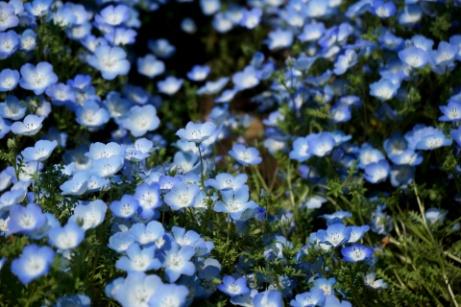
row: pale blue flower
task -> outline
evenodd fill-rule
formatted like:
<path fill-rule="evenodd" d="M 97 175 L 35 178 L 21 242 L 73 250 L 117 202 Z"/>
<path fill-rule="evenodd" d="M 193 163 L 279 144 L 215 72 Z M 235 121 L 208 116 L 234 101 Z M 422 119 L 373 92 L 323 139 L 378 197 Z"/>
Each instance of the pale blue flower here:
<path fill-rule="evenodd" d="M 121 124 L 125 129 L 129 130 L 132 135 L 136 137 L 144 136 L 148 132 L 157 129 L 160 124 L 160 121 L 157 115 L 157 112 L 155 107 L 151 105 L 146 105 L 144 106 L 133 106 L 129 111 L 127 115 L 121 120 Z"/>
<path fill-rule="evenodd" d="M 21 74 L 21 78 L 19 84 L 24 89 L 33 91 L 37 95 L 44 93 L 47 88 L 52 85 L 58 82 L 58 78 L 54 72 L 51 64 L 47 62 L 41 62 L 34 66 L 34 65 L 28 63 L 23 65 L 20 70 Z"/>
<path fill-rule="evenodd" d="M 74 222 L 70 221 L 63 227 L 55 227 L 48 231 L 48 239 L 51 244 L 57 248 L 61 250 L 68 250 L 76 248 L 80 244 L 84 238 L 85 233 L 83 229 Z"/>
<path fill-rule="evenodd" d="M 52 249 L 46 246 L 43 247 L 33 244 L 26 246 L 23 250 L 20 256 L 14 260 L 11 265 L 11 270 L 14 275 L 18 277 L 23 284 L 27 285 L 32 281 L 38 278 L 47 274 L 52 263 L 54 258 L 55 254 Z"/>
<path fill-rule="evenodd" d="M 111 80 L 115 79 L 118 75 L 125 75 L 129 72 L 130 68 L 130 64 L 127 58 L 126 52 L 122 48 L 118 47 L 111 47 L 107 45 L 102 45 L 97 47 L 93 54 L 89 55 L 87 58 L 87 62 L 93 67 L 101 72 L 103 78 L 107 80 Z"/>
<path fill-rule="evenodd" d="M 262 159 L 259 152 L 256 148 L 252 147 L 246 147 L 245 145 L 235 143 L 229 153 L 229 155 L 233 158 L 239 163 L 245 166 L 256 165 L 261 163 Z"/>
<path fill-rule="evenodd" d="M 7 92 L 13 90 L 18 85 L 20 76 L 18 71 L 16 70 L 8 69 L 4 69 L 0 71 L 0 92 Z"/>

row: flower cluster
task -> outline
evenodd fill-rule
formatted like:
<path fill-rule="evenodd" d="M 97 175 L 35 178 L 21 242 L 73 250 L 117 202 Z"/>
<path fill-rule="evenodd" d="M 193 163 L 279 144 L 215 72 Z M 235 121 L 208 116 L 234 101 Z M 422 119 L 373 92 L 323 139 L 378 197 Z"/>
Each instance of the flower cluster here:
<path fill-rule="evenodd" d="M 81 306 L 117 304 L 124 306 L 185 306 L 196 304 L 251 306 L 333 306 L 410 304 L 458 306 L 461 296 L 460 242 L 461 132 L 461 26 L 456 19 L 461 13 L 461 1 L 389 0 L 333 0 L 171 1 L 143 0 L 70 2 L 47 0 L 0 0 L 0 245 L 0 301 L 6 305 Z M 422 255 L 412 256 L 411 244 L 420 244 L 434 272 L 417 267 Z M 396 268 L 407 265 L 411 273 L 399 275 Z M 426 279 L 442 286 L 417 286 Z M 433 258 L 426 252 L 431 246 L 436 249 Z"/>

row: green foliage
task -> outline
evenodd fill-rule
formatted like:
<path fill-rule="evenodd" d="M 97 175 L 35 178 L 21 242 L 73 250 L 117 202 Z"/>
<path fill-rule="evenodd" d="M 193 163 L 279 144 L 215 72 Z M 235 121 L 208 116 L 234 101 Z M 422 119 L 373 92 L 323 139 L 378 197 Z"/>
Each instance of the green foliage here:
<path fill-rule="evenodd" d="M 76 199 L 72 197 L 62 195 L 59 186 L 66 180 L 66 176 L 62 173 L 63 167 L 62 165 L 55 165 L 46 169 L 40 173 L 33 188 L 33 191 L 35 195 L 35 201 L 43 210 L 54 214 L 61 222 L 65 222 L 70 215 L 71 215 L 76 204 Z"/>
<path fill-rule="evenodd" d="M 418 211 L 405 211 L 400 208 L 402 204 L 393 204 L 392 200 L 388 203 L 394 210 L 393 219 L 394 231 L 390 237 L 386 238 L 387 243 L 379 254 L 379 273 L 391 286 L 388 293 L 381 297 L 382 301 L 390 303 L 398 302 L 403 306 L 410 306 L 415 304 L 423 306 L 454 306 L 461 301 L 461 259 L 461 241 L 456 226 L 460 219 L 453 220 L 446 224 L 432 224 L 425 216 L 426 207 L 425 203 L 434 202 L 434 193 L 427 189 L 413 185 L 414 196 L 411 201 L 417 204 Z M 421 195 L 419 195 L 419 189 L 421 189 Z"/>

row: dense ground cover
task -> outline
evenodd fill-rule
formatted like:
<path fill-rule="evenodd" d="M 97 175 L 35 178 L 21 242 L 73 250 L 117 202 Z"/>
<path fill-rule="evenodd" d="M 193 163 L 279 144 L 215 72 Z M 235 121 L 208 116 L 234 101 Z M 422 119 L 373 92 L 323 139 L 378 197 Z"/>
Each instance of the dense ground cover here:
<path fill-rule="evenodd" d="M 461 0 L 358 0 L 212 0 L 28 1 L 0 1 L 0 306 L 228 306 L 458 306 L 461 302 L 461 67 Z"/>

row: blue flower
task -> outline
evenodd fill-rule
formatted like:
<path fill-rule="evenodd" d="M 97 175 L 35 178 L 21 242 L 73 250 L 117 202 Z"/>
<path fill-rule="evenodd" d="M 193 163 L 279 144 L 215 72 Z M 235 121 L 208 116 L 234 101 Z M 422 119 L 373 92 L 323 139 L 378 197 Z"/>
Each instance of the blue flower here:
<path fill-rule="evenodd" d="M 410 166 L 403 165 L 401 166 L 394 166 L 391 171 L 390 175 L 390 179 L 392 186 L 397 187 L 404 187 L 410 184 L 414 181 L 415 168 Z"/>
<path fill-rule="evenodd" d="M 151 298 L 155 296 L 162 283 L 161 279 L 155 275 L 146 275 L 141 272 L 129 272 L 127 277 L 124 279 L 118 278 L 106 287 L 106 294 L 114 299 L 123 306 L 147 306 Z"/>
<path fill-rule="evenodd" d="M 111 156 L 111 157 L 95 160 L 92 161 L 91 164 L 94 171 L 98 176 L 103 177 L 109 177 L 116 174 L 118 172 L 123 168 L 124 162 L 124 157 L 116 156 Z"/>
<path fill-rule="evenodd" d="M 88 171 L 88 176 L 86 181 L 87 185 L 87 192 L 91 192 L 102 191 L 102 190 L 107 188 L 111 185 L 109 179 L 101 177 L 101 176 L 90 171 L 89 173 Z"/>
<path fill-rule="evenodd" d="M 457 54 L 459 50 L 457 46 L 446 42 L 440 42 L 437 50 L 432 53 L 432 60 L 434 72 L 435 71 L 439 73 L 443 73 L 450 69 L 454 67 L 454 63 Z"/>
<path fill-rule="evenodd" d="M 0 116 L 4 118 L 4 119 L 15 120 L 19 120 L 23 118 L 27 110 L 27 106 L 24 102 L 20 101 L 19 100 L 16 96 L 7 96 L 5 102 L 1 103 L 0 104 Z"/>
<path fill-rule="evenodd" d="M 114 92 L 110 92 L 107 96 L 104 102 L 105 106 L 106 106 L 112 118 L 117 119 L 123 118 L 129 110 L 130 106 L 130 104 L 128 100 L 122 98 L 119 93 Z"/>
<path fill-rule="evenodd" d="M 378 150 L 374 148 L 368 144 L 363 144 L 361 148 L 360 149 L 358 158 L 359 162 L 359 167 L 363 169 L 367 166 L 373 163 L 375 163 L 385 159 L 385 158 L 381 151 Z"/>
<path fill-rule="evenodd" d="M 257 27 L 260 24 L 261 18 L 263 14 L 262 10 L 258 7 L 255 7 L 250 10 L 244 10 L 240 20 L 239 23 L 242 26 L 248 29 L 253 29 Z"/>
<path fill-rule="evenodd" d="M 311 291 L 315 289 L 320 289 L 326 297 L 334 293 L 333 287 L 336 283 L 336 279 L 334 278 L 327 278 L 329 279 L 323 278 L 318 278 L 314 281 L 312 290 Z"/>
<path fill-rule="evenodd" d="M 385 2 L 384 0 L 377 0 L 373 1 L 373 6 L 372 8 L 375 15 L 381 18 L 388 18 L 394 16 L 396 11 L 396 7 L 394 3 L 390 1 Z"/>
<path fill-rule="evenodd" d="M 461 119 L 461 100 L 459 100 L 451 99 L 446 106 L 441 106 L 439 107 L 443 114 L 444 115 L 439 118 L 440 121 L 455 122 L 460 121 Z"/>
<path fill-rule="evenodd" d="M 154 148 L 154 143 L 151 141 L 145 138 L 139 138 L 141 139 L 137 139 L 133 145 L 129 145 L 127 146 L 125 151 L 126 159 L 132 161 L 140 161 L 144 160 L 148 158 L 152 152 Z"/>
<path fill-rule="evenodd" d="M 137 34 L 138 33 L 134 30 L 129 28 L 125 28 L 119 27 L 117 28 L 109 28 L 107 32 L 105 33 L 104 38 L 113 45 L 122 46 L 135 43 Z"/>
<path fill-rule="evenodd" d="M 130 228 L 129 232 L 134 239 L 141 245 L 145 245 L 153 243 L 158 240 L 162 239 L 165 233 L 164 227 L 160 222 L 154 221 L 150 221 L 147 225 L 140 223 L 135 224 Z"/>
<path fill-rule="evenodd" d="M 140 248 L 138 244 L 132 243 L 126 251 L 126 256 L 121 257 L 115 264 L 116 268 L 128 272 L 134 271 L 139 272 L 144 272 L 150 270 L 156 270 L 161 267 L 161 263 L 158 259 L 154 257 L 155 246 Z"/>
<path fill-rule="evenodd" d="M 350 120 L 351 118 L 351 114 L 350 107 L 347 105 L 339 103 L 334 106 L 330 109 L 330 115 L 334 122 L 339 123 L 346 122 Z"/>
<path fill-rule="evenodd" d="M 200 6 L 202 10 L 203 14 L 208 15 L 212 15 L 216 13 L 220 8 L 221 7 L 220 0 L 200 0 Z"/>
<path fill-rule="evenodd" d="M 158 40 L 150 41 L 149 44 L 149 48 L 153 51 L 156 56 L 165 59 L 170 57 L 174 54 L 176 50 L 174 46 L 170 44 L 169 40 L 163 39 L 156 39 Z"/>
<path fill-rule="evenodd" d="M 19 18 L 16 16 L 14 7 L 12 4 L 5 2 L 1 1 L 3 2 L 0 2 L 0 32 L 4 32 L 6 30 L 10 28 L 16 27 L 19 23 Z"/>
<path fill-rule="evenodd" d="M 199 156 L 194 153 L 186 152 L 178 152 L 174 155 L 174 159 L 171 167 L 178 173 L 176 174 L 188 174 L 197 173 L 199 169 L 198 166 L 200 165 Z"/>
<path fill-rule="evenodd" d="M 62 190 L 62 195 L 81 195 L 85 193 L 87 191 L 88 187 L 88 181 L 89 175 L 87 172 L 81 171 L 83 172 L 78 172 L 74 174 L 71 178 L 66 181 L 61 185 L 60 186 L 61 192 Z"/>
<path fill-rule="evenodd" d="M 113 27 L 118 26 L 128 21 L 130 14 L 129 7 L 123 4 L 118 5 L 110 5 L 106 7 L 94 18 L 97 23 L 105 24 Z"/>
<path fill-rule="evenodd" d="M 303 162 L 309 159 L 312 155 L 311 151 L 310 150 L 310 144 L 307 137 L 298 137 L 293 143 L 293 147 L 289 154 L 290 159 L 297 160 L 295 161 Z"/>
<path fill-rule="evenodd" d="M 183 140 L 190 142 L 201 143 L 212 137 L 216 133 L 217 127 L 213 122 L 208 122 L 200 123 L 188 122 L 185 128 L 182 128 L 176 132 L 176 135 L 180 137 Z"/>
<path fill-rule="evenodd" d="M 210 72 L 210 67 L 206 65 L 200 66 L 201 65 L 196 65 L 192 67 L 192 68 L 187 74 L 187 76 L 190 80 L 195 81 L 201 81 L 205 80 L 208 76 Z"/>
<path fill-rule="evenodd" d="M 225 33 L 231 30 L 234 26 L 229 14 L 226 12 L 223 13 L 221 12 L 214 15 L 212 23 L 213 27 L 217 32 L 221 33 Z"/>
<path fill-rule="evenodd" d="M 328 243 L 334 247 L 336 247 L 348 241 L 350 236 L 351 231 L 352 230 L 344 225 L 345 224 L 340 223 L 336 223 L 328 226 L 326 230 L 322 230 L 317 233 L 319 237 L 324 243 Z"/>
<path fill-rule="evenodd" d="M 26 51 L 31 51 L 35 49 L 37 44 L 37 34 L 31 29 L 26 29 L 21 35 L 20 40 L 20 44 L 21 50 Z"/>
<path fill-rule="evenodd" d="M 86 231 L 86 230 L 95 228 L 103 223 L 106 213 L 107 209 L 107 205 L 101 200 L 94 200 L 87 203 L 80 202 L 74 209 L 73 214 L 69 220 L 79 224 L 82 229 Z"/>
<path fill-rule="evenodd" d="M 112 235 L 109 239 L 107 246 L 111 249 L 119 253 L 125 252 L 136 240 L 132 233 L 129 231 L 121 231 L 123 232 L 118 232 Z"/>
<path fill-rule="evenodd" d="M 380 35 L 379 40 L 380 43 L 383 44 L 383 47 L 394 51 L 400 49 L 403 43 L 403 39 L 395 35 L 395 34 L 388 30 L 384 30 L 382 34 Z"/>
<path fill-rule="evenodd" d="M 74 9 L 73 4 L 67 3 L 65 3 L 61 6 L 53 13 L 52 18 L 54 24 L 64 28 L 75 24 L 77 19 L 76 16 L 77 14 L 74 15 Z"/>
<path fill-rule="evenodd" d="M 426 37 L 424 35 L 416 34 L 411 39 L 411 43 L 415 46 L 413 47 L 419 48 L 427 52 L 431 51 L 433 48 L 434 42 L 433 40 Z"/>
<path fill-rule="evenodd" d="M 355 243 L 361 239 L 370 228 L 368 225 L 363 225 L 365 226 L 349 226 L 350 232 L 350 236 L 348 242 L 349 243 Z"/>
<path fill-rule="evenodd" d="M 325 300 L 325 296 L 322 290 L 321 290 L 317 288 L 313 288 L 312 290 L 296 295 L 294 299 L 290 301 L 290 306 L 295 307 L 305 307 L 318 306 L 322 306 Z"/>
<path fill-rule="evenodd" d="M 148 54 L 146 56 L 142 58 L 143 57 L 138 58 L 137 64 L 138 72 L 141 74 L 146 76 L 150 78 L 153 78 L 161 74 L 165 71 L 165 64 L 161 61 L 156 58 L 152 55 Z"/>
<path fill-rule="evenodd" d="M 134 197 L 138 200 L 141 207 L 144 211 L 148 211 L 153 210 L 161 206 L 160 189 L 158 184 L 148 184 L 144 183 L 137 187 L 135 192 Z"/>
<path fill-rule="evenodd" d="M 0 73 L 0 92 L 5 92 L 13 90 L 18 84 L 20 76 L 18 71 L 17 70 L 7 69 L 3 69 Z"/>
<path fill-rule="evenodd" d="M 380 100 L 384 101 L 392 99 L 396 94 L 400 86 L 400 84 L 385 78 L 371 84 L 370 85 L 370 95 L 375 97 L 379 99 Z"/>
<path fill-rule="evenodd" d="M 443 132 L 435 128 L 427 126 L 420 125 L 416 125 L 411 131 L 405 134 L 405 138 L 409 144 L 409 148 L 413 149 L 422 150 L 433 150 L 445 146 L 451 146 L 452 140 L 446 137 Z"/>
<path fill-rule="evenodd" d="M 282 307 L 284 306 L 281 292 L 280 291 L 272 290 L 266 290 L 268 291 L 261 292 L 255 295 L 253 299 L 253 303 L 255 307 L 262 307 L 269 306 L 278 307 Z"/>
<path fill-rule="evenodd" d="M 160 124 L 160 121 L 157 115 L 157 112 L 154 106 L 150 105 L 146 105 L 144 106 L 133 106 L 129 111 L 127 115 L 122 119 L 121 124 L 125 129 L 128 129 L 133 136 L 138 137 L 145 135 L 148 132 L 157 129 Z"/>
<path fill-rule="evenodd" d="M 321 133 L 310 134 L 307 138 L 307 140 L 309 144 L 309 152 L 318 157 L 323 157 L 331 152 L 334 147 L 336 144 L 335 140 L 330 133 L 326 132 L 319 132 Z"/>
<path fill-rule="evenodd" d="M 228 89 L 224 91 L 223 91 L 220 96 L 215 99 L 215 102 L 218 103 L 224 103 L 229 102 L 234 98 L 238 91 L 235 89 Z"/>
<path fill-rule="evenodd" d="M 82 106 L 77 108 L 76 115 L 76 119 L 79 124 L 90 129 L 95 129 L 105 124 L 109 121 L 110 117 L 109 118 L 109 113 L 105 108 L 100 106 L 98 102 L 91 100 L 87 100 Z"/>
<path fill-rule="evenodd" d="M 222 292 L 230 296 L 231 297 L 248 294 L 250 291 L 247 285 L 247 282 L 245 277 L 235 278 L 231 276 L 228 275 L 223 277 L 222 283 L 218 286 L 218 289 Z"/>
<path fill-rule="evenodd" d="M 51 85 L 57 83 L 58 78 L 54 72 L 52 65 L 47 62 L 40 62 L 35 66 L 28 63 L 23 65 L 20 70 L 21 73 L 20 86 L 25 89 L 33 91 L 37 95 L 44 93 L 47 88 Z"/>
<path fill-rule="evenodd" d="M 233 220 L 245 220 L 249 218 L 253 213 L 252 211 L 258 207 L 257 204 L 250 200 L 249 189 L 246 185 L 237 190 L 225 190 L 221 191 L 222 201 L 217 201 L 214 207 L 214 211 L 228 213 Z"/>
<path fill-rule="evenodd" d="M 4 191 L 6 189 L 12 184 L 16 181 L 16 172 L 12 166 L 8 166 L 10 167 L 7 167 L 0 172 L 0 191 Z"/>
<path fill-rule="evenodd" d="M 27 2 L 24 6 L 27 11 L 34 16 L 38 17 L 43 16 L 48 13 L 50 8 L 53 1 L 54 0 L 33 0 L 32 2 L 28 3 Z"/>
<path fill-rule="evenodd" d="M 39 229 L 46 224 L 46 218 L 39 206 L 33 203 L 31 203 L 24 207 L 20 205 L 14 205 L 10 207 L 10 212 L 8 226 L 8 234 L 20 233 L 31 234 Z"/>
<path fill-rule="evenodd" d="M 346 247 L 342 248 L 341 253 L 343 255 L 343 259 L 347 262 L 357 262 L 362 261 L 368 259 L 373 255 L 373 251 L 372 249 L 361 244 L 353 244 L 353 245 Z"/>
<path fill-rule="evenodd" d="M 125 75 L 129 72 L 130 64 L 127 58 L 126 52 L 122 48 L 118 47 L 111 47 L 107 45 L 101 45 L 96 48 L 93 54 L 87 57 L 87 62 L 93 67 L 101 72 L 103 78 L 107 80 L 111 80 L 115 79 L 118 75 Z"/>
<path fill-rule="evenodd" d="M 350 67 L 352 67 L 357 64 L 357 53 L 352 49 L 347 49 L 343 54 L 339 55 L 336 61 L 334 66 L 334 70 L 333 70 L 336 75 L 341 75 L 345 73 Z"/>
<path fill-rule="evenodd" d="M 402 11 L 401 9 L 401 12 L 398 18 L 399 24 L 407 26 L 416 24 L 417 23 L 421 20 L 423 13 L 422 15 L 422 10 L 420 6 L 418 5 L 413 5 L 409 4 L 411 5 L 406 5 Z"/>
<path fill-rule="evenodd" d="M 76 91 L 70 86 L 62 83 L 58 83 L 50 86 L 46 89 L 46 92 L 47 96 L 51 98 L 53 103 L 59 106 L 64 104 L 67 103 L 71 103 L 76 102 Z"/>
<path fill-rule="evenodd" d="M 68 250 L 76 248 L 80 244 L 84 238 L 85 233 L 83 229 L 78 226 L 75 222 L 69 221 L 65 226 L 61 227 L 55 227 L 48 231 L 48 239 L 51 244 L 57 248 L 61 250 Z"/>
<path fill-rule="evenodd" d="M 278 29 L 269 33 L 268 44 L 269 49 L 271 50 L 275 50 L 285 48 L 291 46 L 293 42 L 293 34 L 291 31 L 287 30 Z"/>
<path fill-rule="evenodd" d="M 196 196 L 199 195 L 200 190 L 198 186 L 194 184 L 189 184 L 181 182 L 177 184 L 164 196 L 164 200 L 167 205 L 174 211 L 193 206 Z"/>
<path fill-rule="evenodd" d="M 175 282 L 182 275 L 192 276 L 195 272 L 195 265 L 189 260 L 194 256 L 195 252 L 194 248 L 190 247 L 191 246 L 180 247 L 176 244 L 173 244 L 169 250 L 165 251 L 162 257 L 163 262 L 163 266 L 169 282 Z"/>
<path fill-rule="evenodd" d="M 212 95 L 220 92 L 228 82 L 230 78 L 224 77 L 223 77 L 213 81 L 209 81 L 204 84 L 206 85 L 204 85 L 197 90 L 197 94 L 200 95 L 205 95 L 203 94 Z"/>
<path fill-rule="evenodd" d="M 436 208 L 430 208 L 426 210 L 425 215 L 424 215 L 426 220 L 431 224 L 443 223 L 446 217 L 447 213 L 447 211 Z"/>
<path fill-rule="evenodd" d="M 380 161 L 368 164 L 364 169 L 365 173 L 364 177 L 368 182 L 373 183 L 378 183 L 386 180 L 390 172 L 390 167 L 387 161 L 385 160 L 380 160 Z"/>
<path fill-rule="evenodd" d="M 186 301 L 189 291 L 187 287 L 181 285 L 171 284 L 161 284 L 157 289 L 154 295 L 150 298 L 149 305 L 151 307 L 164 307 L 168 306 L 175 307 L 180 307 L 185 305 Z"/>
<path fill-rule="evenodd" d="M 364 280 L 365 284 L 370 287 L 374 289 L 383 289 L 387 288 L 387 284 L 381 279 L 376 279 L 376 274 L 374 273 L 369 273 L 365 276 Z"/>
<path fill-rule="evenodd" d="M 191 230 L 186 231 L 186 229 L 181 227 L 173 226 L 171 232 L 175 241 L 179 246 L 183 247 L 188 246 L 193 247 L 197 256 L 201 256 L 206 255 L 212 250 L 214 246 L 212 242 L 208 242 L 201 238 L 199 234 L 195 231 Z"/>
<path fill-rule="evenodd" d="M 41 247 L 34 244 L 32 244 L 25 247 L 22 252 L 20 256 L 14 260 L 11 265 L 11 270 L 14 275 L 18 277 L 23 284 L 27 285 L 32 281 L 38 278 L 47 274 L 51 264 L 52 264 L 55 254 L 52 249 L 46 246 Z"/>
<path fill-rule="evenodd" d="M 399 165 L 413 165 L 411 166 L 419 165 L 423 160 L 422 156 L 417 153 L 412 149 L 409 149 L 406 141 L 403 137 L 399 136 L 393 136 L 384 141 L 384 148 L 388 156 L 393 163 Z"/>
<path fill-rule="evenodd" d="M 89 152 L 85 155 L 94 161 L 107 159 L 110 158 L 115 157 L 123 159 L 124 157 L 124 149 L 120 144 L 113 142 L 112 142 L 105 144 L 98 142 L 90 144 Z"/>
<path fill-rule="evenodd" d="M 241 90 L 252 88 L 258 85 L 260 81 L 260 72 L 256 70 L 253 66 L 247 66 L 243 71 L 235 73 L 232 78 L 232 80 L 234 84 L 236 89 Z"/>
<path fill-rule="evenodd" d="M 37 141 L 33 147 L 29 147 L 25 149 L 21 152 L 21 154 L 25 161 L 44 161 L 49 158 L 49 157 L 57 145 L 57 141 L 40 140 L 38 141 Z"/>
<path fill-rule="evenodd" d="M 324 203 L 328 200 L 324 198 L 324 197 L 316 195 L 308 197 L 308 198 L 304 204 L 303 207 L 305 207 L 309 209 L 317 209 L 322 207 L 323 203 Z"/>
<path fill-rule="evenodd" d="M 210 186 L 218 190 L 226 190 L 231 189 L 235 191 L 241 188 L 246 184 L 248 177 L 246 174 L 238 174 L 234 176 L 232 174 L 226 173 L 220 173 L 213 179 L 211 178 L 206 180 L 205 183 L 208 186 Z"/>
<path fill-rule="evenodd" d="M 278 152 L 285 151 L 287 147 L 287 144 L 285 140 L 274 137 L 275 138 L 266 138 L 263 143 L 264 147 L 273 155 L 274 155 Z"/>
<path fill-rule="evenodd" d="M 16 171 L 13 170 L 13 173 L 10 172 L 9 168 L 6 168 L 1 174 L 1 179 L 5 180 L 1 183 L 5 185 L 1 187 L 5 189 L 11 184 L 15 183 L 13 187 L 8 191 L 4 192 L 0 197 L 0 209 L 4 209 L 16 205 L 24 200 L 27 194 L 27 190 L 29 183 L 24 181 L 16 182 L 17 180 L 16 175 Z"/>
<path fill-rule="evenodd" d="M 420 48 L 416 47 L 409 47 L 405 49 L 404 49 L 398 53 L 399 57 L 401 61 L 410 66 L 414 68 L 420 68 L 424 66 L 429 63 L 430 59 L 429 53 Z"/>
<path fill-rule="evenodd" d="M 181 29 L 185 32 L 189 34 L 192 34 L 196 32 L 197 30 L 197 26 L 193 19 L 189 18 L 184 18 L 181 22 Z"/>
<path fill-rule="evenodd" d="M 306 14 L 309 17 L 316 18 L 328 15 L 330 13 L 331 8 L 333 8 L 334 6 L 330 4 L 331 1 L 316 0 L 312 0 L 307 3 L 305 8 Z"/>
<path fill-rule="evenodd" d="M 0 60 L 5 59 L 9 57 L 15 53 L 19 47 L 20 42 L 18 34 L 15 31 L 11 30 L 10 31 L 4 32 L 0 32 Z"/>
<path fill-rule="evenodd" d="M 318 22 L 314 21 L 304 25 L 303 29 L 301 33 L 298 37 L 300 41 L 305 42 L 310 42 L 318 40 L 321 37 L 325 30 L 325 26 L 322 22 Z"/>
<path fill-rule="evenodd" d="M 235 143 L 229 153 L 229 155 L 233 158 L 239 163 L 245 166 L 248 166 L 260 164 L 262 161 L 262 159 L 259 152 L 256 148 L 252 147 L 246 147 L 245 145 Z"/>
<path fill-rule="evenodd" d="M 124 195 L 119 201 L 115 201 L 111 203 L 110 208 L 111 211 L 114 216 L 122 218 L 129 218 L 133 216 L 137 211 L 139 207 L 139 203 L 137 199 L 134 197 L 130 195 Z"/>
<path fill-rule="evenodd" d="M 176 78 L 172 76 L 170 76 L 165 79 L 157 83 L 157 87 L 159 91 L 160 92 L 167 95 L 173 95 L 177 92 L 178 92 L 181 87 L 183 83 L 183 80 L 181 79 Z"/>

